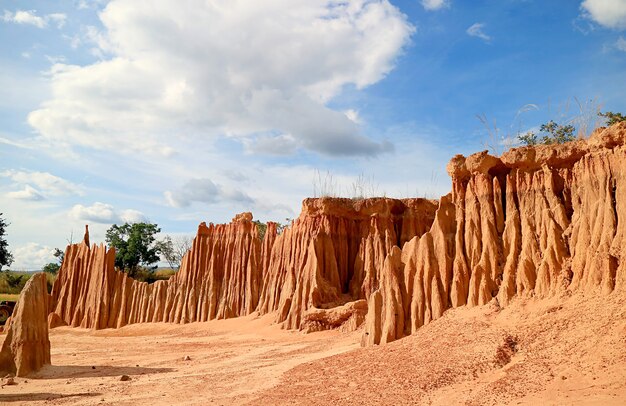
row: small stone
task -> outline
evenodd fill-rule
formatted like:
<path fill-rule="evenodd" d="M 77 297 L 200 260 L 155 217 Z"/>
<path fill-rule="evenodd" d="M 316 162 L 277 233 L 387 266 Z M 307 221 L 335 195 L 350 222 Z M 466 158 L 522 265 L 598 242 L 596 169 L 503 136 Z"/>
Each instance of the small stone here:
<path fill-rule="evenodd" d="M 129 381 L 132 379 L 127 375 L 123 375 L 120 377 L 120 381 Z"/>
<path fill-rule="evenodd" d="M 562 375 L 561 378 L 562 380 L 566 380 L 568 378 L 566 376 Z"/>
<path fill-rule="evenodd" d="M 91 367 L 93 371 L 94 370 L 97 368 L 94 366 Z"/>
<path fill-rule="evenodd" d="M 4 385 L 17 385 L 17 381 L 16 383 L 13 377 L 8 377 L 4 379 Z"/>
<path fill-rule="evenodd" d="M 191 360 L 190 356 L 186 355 L 183 360 L 185 361 L 189 361 Z"/>

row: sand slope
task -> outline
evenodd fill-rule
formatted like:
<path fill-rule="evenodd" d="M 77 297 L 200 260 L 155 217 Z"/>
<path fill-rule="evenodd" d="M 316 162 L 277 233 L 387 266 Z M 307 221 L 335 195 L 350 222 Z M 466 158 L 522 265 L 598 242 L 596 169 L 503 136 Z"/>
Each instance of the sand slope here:
<path fill-rule="evenodd" d="M 345 334 L 333 331 L 310 334 L 281 330 L 271 323 L 273 315 L 178 325 L 158 323 L 95 331 L 63 327 L 51 330 L 52 365 L 30 378 L 17 378 L 18 385 L 0 388 L 0 404 L 23 405 L 104 404 L 127 405 L 217 404 L 329 404 L 340 405 L 363 404 L 432 404 L 436 405 L 545 404 L 624 404 L 626 400 L 626 307 L 625 299 L 613 295 L 604 298 L 566 297 L 545 300 L 519 299 L 501 311 L 494 305 L 454 309 L 409 337 L 384 346 L 357 348 L 360 332 Z M 124 373 L 132 378 L 127 383 L 118 380 Z"/>

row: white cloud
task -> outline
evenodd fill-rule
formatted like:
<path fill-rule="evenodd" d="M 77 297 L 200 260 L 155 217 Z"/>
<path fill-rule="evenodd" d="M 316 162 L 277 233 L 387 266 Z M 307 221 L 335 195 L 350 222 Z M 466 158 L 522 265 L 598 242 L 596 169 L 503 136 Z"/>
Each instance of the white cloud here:
<path fill-rule="evenodd" d="M 353 109 L 349 109 L 345 111 L 344 112 L 344 113 L 349 120 L 355 123 L 359 124 L 361 123 L 361 119 L 358 111 Z"/>
<path fill-rule="evenodd" d="M 168 205 L 174 207 L 188 207 L 194 202 L 213 204 L 219 202 L 231 202 L 251 205 L 255 201 L 244 192 L 234 188 L 221 186 L 206 178 L 192 179 L 183 185 L 181 189 L 175 192 L 167 191 L 163 193 Z"/>
<path fill-rule="evenodd" d="M 449 7 L 449 1 L 447 0 L 422 0 L 421 3 L 425 10 L 432 11 L 441 9 L 445 7 Z"/>
<path fill-rule="evenodd" d="M 7 195 L 10 198 L 19 200 L 36 201 L 44 200 L 46 198 L 38 191 L 28 184 L 24 186 L 24 189 L 18 191 L 8 192 Z"/>
<path fill-rule="evenodd" d="M 67 17 L 64 13 L 54 13 L 43 16 L 44 17 L 38 16 L 36 10 L 19 10 L 12 12 L 5 10 L 3 15 L 0 18 L 5 22 L 10 22 L 20 24 L 32 25 L 38 28 L 42 29 L 47 27 L 49 22 L 56 24 L 57 28 L 61 29 L 65 24 Z"/>
<path fill-rule="evenodd" d="M 74 219 L 84 221 L 104 224 L 123 223 L 128 222 L 130 223 L 143 222 L 147 221 L 146 216 L 140 211 L 129 209 L 118 212 L 112 205 L 99 202 L 96 202 L 90 206 L 84 206 L 80 204 L 74 205 L 70 211 L 69 216 Z"/>
<path fill-rule="evenodd" d="M 80 10 L 83 9 L 87 9 L 98 8 L 107 2 L 109 0 L 79 0 L 78 3 L 78 7 L 76 7 Z"/>
<path fill-rule="evenodd" d="M 48 246 L 39 244 L 34 242 L 30 242 L 17 247 L 13 250 L 14 262 L 10 268 L 14 270 L 40 270 L 45 265 L 51 262 L 56 262 L 56 259 L 53 254 L 54 253 L 54 249 Z"/>
<path fill-rule="evenodd" d="M 483 23 L 475 23 L 466 30 L 466 33 L 470 36 L 476 37 L 488 42 L 491 40 L 491 37 L 485 33 L 483 29 L 486 25 Z"/>
<path fill-rule="evenodd" d="M 148 218 L 140 211 L 131 209 L 127 209 L 122 211 L 119 215 L 119 221 L 127 223 L 132 223 L 147 222 Z"/>
<path fill-rule="evenodd" d="M 605 27 L 619 30 L 626 29 L 626 0 L 584 0 L 581 5 L 584 15 L 588 18 Z"/>
<path fill-rule="evenodd" d="M 86 34 L 102 61 L 86 66 L 55 64 L 50 71 L 53 97 L 29 115 L 28 121 L 40 134 L 49 139 L 92 148 L 168 155 L 180 137 L 193 137 L 198 140 L 223 136 L 245 139 L 263 134 L 289 134 L 295 144 L 291 151 L 302 148 L 328 155 L 373 155 L 392 150 L 392 145 L 362 136 L 359 126 L 339 111 L 332 110 L 326 104 L 341 93 L 345 86 L 364 88 L 381 80 L 390 72 L 414 30 L 404 14 L 385 0 L 364 0 L 352 2 L 333 0 L 271 0 L 253 3 L 241 1 L 210 2 L 190 0 L 185 8 L 176 2 L 122 1 L 114 0 L 99 14 L 104 27 L 102 31 L 91 29 Z"/>
<path fill-rule="evenodd" d="M 626 52 L 626 39 L 623 37 L 621 37 L 616 41 L 615 45 L 618 50 Z"/>
<path fill-rule="evenodd" d="M 60 29 L 65 25 L 67 17 L 65 14 L 61 13 L 53 13 L 46 16 L 47 20 L 55 23 L 58 29 Z"/>
<path fill-rule="evenodd" d="M 23 198 L 28 195 L 35 196 L 34 192 L 39 195 L 40 199 L 28 199 L 31 200 L 41 200 L 46 196 L 83 195 L 82 187 L 71 182 L 46 172 L 30 171 L 7 170 L 0 173 L 0 177 L 10 178 L 16 185 L 27 188 L 25 190 L 15 193 L 22 193 Z M 36 186 L 40 191 L 33 189 L 30 185 Z M 30 187 L 30 192 L 25 193 Z"/>

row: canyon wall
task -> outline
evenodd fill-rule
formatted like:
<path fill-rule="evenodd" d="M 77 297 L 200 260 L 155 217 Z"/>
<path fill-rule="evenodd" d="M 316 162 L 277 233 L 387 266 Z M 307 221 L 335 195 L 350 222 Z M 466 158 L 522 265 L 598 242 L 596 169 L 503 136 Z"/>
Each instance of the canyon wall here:
<path fill-rule="evenodd" d="M 95 329 L 116 328 L 129 324 L 147 322 L 164 322 L 183 323 L 241 316 L 251 313 L 257 307 L 262 274 L 262 259 L 270 246 L 261 243 L 250 213 L 244 213 L 234 218 L 232 223 L 224 225 L 200 224 L 191 249 L 184 257 L 179 271 L 167 281 L 157 281 L 152 284 L 135 281 L 125 273 L 115 269 L 115 251 L 104 246 L 89 245 L 88 233 L 82 243 L 68 246 L 63 263 L 51 292 L 51 310 L 55 315 L 56 323 Z M 275 234 L 275 226 L 269 227 Z"/>
<path fill-rule="evenodd" d="M 482 152 L 466 157 L 457 154 L 446 167 L 453 181 L 452 194 L 441 198 L 432 228 L 420 237 L 413 238 L 400 249 L 395 247 L 386 259 L 381 286 L 369 299 L 367 319 L 362 344 L 368 345 L 388 342 L 414 332 L 420 327 L 441 316 L 446 309 L 463 305 L 476 306 L 496 300 L 498 305 L 505 306 L 516 296 L 545 297 L 575 292 L 604 295 L 624 291 L 626 284 L 624 237 L 626 226 L 626 122 L 609 128 L 596 130 L 589 139 L 564 144 L 514 148 L 497 158 Z"/>
<path fill-rule="evenodd" d="M 625 278 L 622 244 L 626 217 L 626 122 L 607 129 L 598 129 L 589 139 L 558 145 L 513 148 L 498 158 L 482 152 L 466 157 L 457 154 L 446 167 L 452 179 L 452 192 L 437 201 L 422 199 L 305 199 L 300 217 L 278 235 L 275 224 L 270 222 L 262 242 L 249 212 L 239 215 L 226 225 L 200 225 L 191 250 L 184 257 L 180 271 L 169 280 L 150 284 L 134 281 L 114 268 L 114 251 L 85 242 L 69 246 L 52 293 L 51 306 L 55 323 L 99 329 L 143 322 L 168 322 L 181 323 L 275 312 L 277 322 L 286 328 L 314 331 L 331 328 L 354 329 L 365 321 L 363 345 L 385 343 L 399 338 L 438 318 L 450 307 L 483 305 L 493 300 L 504 307 L 516 296 L 544 297 L 575 292 L 604 295 L 624 290 Z"/>
<path fill-rule="evenodd" d="M 249 314 L 256 310 L 261 314 L 276 312 L 278 321 L 285 327 L 312 331 L 345 326 L 355 330 L 362 322 L 366 312 L 365 298 L 377 287 L 382 263 L 392 246 L 401 244 L 428 231 L 434 218 L 436 202 L 425 199 L 322 199 L 305 199 L 301 216 L 279 236 L 274 222 L 269 224 L 262 242 L 250 213 L 239 214 L 227 225 L 201 224 L 191 249 L 184 257 L 179 271 L 167 281 L 158 281 L 152 284 L 136 281 L 114 268 L 115 250 L 89 244 L 88 232 L 83 242 L 68 246 L 64 260 L 51 294 L 51 326 L 66 325 L 97 329 L 118 328 L 127 324 L 147 322 L 185 323 L 235 317 Z M 347 304 L 359 300 L 363 302 L 355 304 Z"/>

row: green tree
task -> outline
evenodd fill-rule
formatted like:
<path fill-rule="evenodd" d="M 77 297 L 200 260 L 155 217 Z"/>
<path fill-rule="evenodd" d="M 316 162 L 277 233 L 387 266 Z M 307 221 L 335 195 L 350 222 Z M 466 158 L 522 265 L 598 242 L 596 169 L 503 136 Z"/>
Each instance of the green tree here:
<path fill-rule="evenodd" d="M 538 139 L 537 135 L 533 132 L 529 131 L 525 134 L 517 136 L 519 140 L 523 143 L 527 145 L 535 145 L 538 143 Z"/>
<path fill-rule="evenodd" d="M 116 251 L 115 265 L 130 276 L 135 277 L 143 266 L 150 271 L 154 271 L 156 264 L 159 260 L 160 249 L 154 237 L 161 229 L 155 224 L 141 222 L 132 224 L 126 223 L 120 226 L 114 224 L 106 231 L 106 240 L 109 247 L 114 247 Z"/>
<path fill-rule="evenodd" d="M 45 265 L 42 269 L 42 271 L 53 275 L 56 275 L 62 265 L 64 257 L 64 252 L 58 248 L 55 248 L 54 251 L 53 255 L 57 258 L 58 262 L 58 263 L 51 262 Z"/>
<path fill-rule="evenodd" d="M 571 125 L 560 125 L 552 120 L 547 123 L 541 125 L 540 130 L 543 134 L 541 141 L 542 143 L 547 145 L 556 143 L 561 144 L 575 140 L 574 131 L 575 131 L 575 127 Z M 531 131 L 517 137 L 523 143 L 527 145 L 536 145 L 539 141 L 538 135 Z"/>
<path fill-rule="evenodd" d="M 562 144 L 566 142 L 572 141 L 575 139 L 574 135 L 575 127 L 571 125 L 560 125 L 552 120 L 547 123 L 540 126 L 540 130 L 548 135 L 544 135 L 543 140 L 544 144 L 554 144 L 552 143 Z"/>
<path fill-rule="evenodd" d="M 161 256 L 169 265 L 172 270 L 178 270 L 181 265 L 182 259 L 187 252 L 191 249 L 193 240 L 190 236 L 178 236 L 173 238 L 168 235 L 161 241 L 157 241 L 156 245 L 160 252 Z"/>
<path fill-rule="evenodd" d="M 262 222 L 259 220 L 254 220 L 253 222 L 257 227 L 258 236 L 261 241 L 263 241 L 265 235 L 267 230 L 267 224 Z"/>
<path fill-rule="evenodd" d="M 48 273 L 53 274 L 51 275 L 56 275 L 56 274 L 60 268 L 60 265 L 56 263 L 52 262 L 43 266 L 42 271 Z"/>
<path fill-rule="evenodd" d="M 55 248 L 53 253 L 54 257 L 56 257 L 59 262 L 60 266 L 61 265 L 63 264 L 64 256 L 64 251 L 58 248 Z"/>
<path fill-rule="evenodd" d="M 626 121 L 626 116 L 625 116 L 620 113 L 615 113 L 608 111 L 610 112 L 606 112 L 602 113 L 602 112 L 598 113 L 598 115 L 605 118 L 606 120 L 606 124 L 607 126 L 611 126 L 619 122 L 623 122 Z"/>
<path fill-rule="evenodd" d="M 9 252 L 8 247 L 8 243 L 5 238 L 6 229 L 10 224 L 1 217 L 3 213 L 0 213 L 0 272 L 3 266 L 10 266 L 13 262 L 13 255 Z"/>

